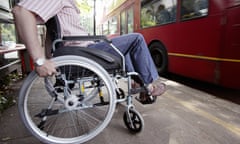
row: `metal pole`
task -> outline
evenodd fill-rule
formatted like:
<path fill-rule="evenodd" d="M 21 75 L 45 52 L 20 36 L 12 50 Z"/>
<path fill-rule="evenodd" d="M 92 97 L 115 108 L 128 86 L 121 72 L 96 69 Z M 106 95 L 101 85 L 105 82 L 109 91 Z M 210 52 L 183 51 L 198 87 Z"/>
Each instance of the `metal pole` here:
<path fill-rule="evenodd" d="M 93 28 L 94 30 L 93 31 L 95 37 L 96 33 L 96 0 L 94 0 L 94 15 L 93 13 L 94 16 L 93 21 L 94 19 L 93 24 Z"/>

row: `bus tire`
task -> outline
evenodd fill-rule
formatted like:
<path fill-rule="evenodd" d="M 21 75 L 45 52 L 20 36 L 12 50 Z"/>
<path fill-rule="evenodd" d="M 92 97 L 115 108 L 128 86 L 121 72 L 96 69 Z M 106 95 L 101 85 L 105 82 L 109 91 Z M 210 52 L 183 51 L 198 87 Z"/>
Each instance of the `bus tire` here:
<path fill-rule="evenodd" d="M 156 67 L 159 74 L 161 74 L 161 75 L 166 73 L 167 72 L 168 62 L 168 57 L 166 48 L 160 43 L 156 42 L 155 42 L 151 44 L 150 43 L 149 50 L 150 48 L 150 52 Z"/>

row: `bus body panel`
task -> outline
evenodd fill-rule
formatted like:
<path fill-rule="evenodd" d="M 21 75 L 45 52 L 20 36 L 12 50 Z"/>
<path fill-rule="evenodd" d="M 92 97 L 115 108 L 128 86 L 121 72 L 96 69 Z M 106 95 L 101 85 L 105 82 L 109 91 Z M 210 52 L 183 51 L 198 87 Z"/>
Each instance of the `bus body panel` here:
<path fill-rule="evenodd" d="M 183 0 L 177 0 L 177 12 L 176 21 L 171 23 L 145 28 L 141 28 L 140 24 L 141 16 L 141 0 L 137 0 L 130 4 L 115 10 L 114 14 L 120 14 L 125 8 L 134 7 L 134 31 L 142 34 L 149 46 L 154 42 L 159 42 L 167 49 L 168 55 L 168 71 L 181 75 L 192 78 L 228 87 L 240 89 L 240 71 L 240 5 L 240 0 L 209 0 L 208 7 L 208 15 L 197 18 L 182 21 L 180 18 L 180 5 Z"/>
<path fill-rule="evenodd" d="M 206 59 L 203 57 L 219 57 L 220 53 L 219 49 L 214 49 L 221 46 L 221 34 L 222 30 L 221 19 L 222 14 L 218 12 L 218 15 L 210 16 L 206 17 L 202 17 L 198 19 L 187 21 L 178 21 L 172 24 L 168 24 L 163 26 L 147 28 L 136 31 L 143 34 L 145 38 L 147 43 L 149 44 L 153 41 L 160 41 L 166 47 L 169 54 L 168 67 L 168 71 L 175 73 L 185 76 L 206 81 L 213 83 L 219 83 L 219 77 L 216 69 L 218 69 L 218 62 Z M 195 56 L 199 56 L 201 58 L 191 58 Z"/>
<path fill-rule="evenodd" d="M 143 34 L 148 44 L 149 44 L 153 41 L 159 41 L 168 49 L 169 58 L 168 71 L 196 79 L 213 83 L 228 87 L 240 89 L 240 77 L 237 76 L 240 74 L 240 62 L 227 62 L 223 60 L 240 60 L 240 29 L 239 14 L 240 16 L 239 5 L 237 8 L 235 2 L 227 6 L 227 1 L 210 1 L 209 14 L 208 16 L 197 19 L 186 21 L 177 21 L 176 24 L 169 24 L 164 26 L 154 27 L 138 30 L 136 31 Z M 233 10 L 227 10 L 227 7 L 231 7 L 234 6 Z M 232 75 L 236 75 L 236 77 L 232 77 Z M 228 27 L 226 32 L 225 27 Z"/>
<path fill-rule="evenodd" d="M 240 6 L 238 5 L 239 6 L 233 5 L 235 6 L 228 9 L 227 8 L 226 15 L 226 23 L 225 27 L 226 29 L 226 33 L 224 34 L 225 44 L 223 48 L 221 49 L 221 53 L 220 57 L 225 58 L 226 58 L 226 60 L 222 62 L 221 65 L 220 69 L 221 79 L 220 83 L 225 86 L 228 86 L 236 88 L 240 88 L 240 75 L 239 77 L 240 71 Z"/>

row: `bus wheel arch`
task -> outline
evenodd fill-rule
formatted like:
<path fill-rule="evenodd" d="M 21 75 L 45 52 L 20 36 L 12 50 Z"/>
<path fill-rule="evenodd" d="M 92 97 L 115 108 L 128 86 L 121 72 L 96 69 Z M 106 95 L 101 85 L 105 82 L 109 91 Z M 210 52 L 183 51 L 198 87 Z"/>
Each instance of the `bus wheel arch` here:
<path fill-rule="evenodd" d="M 149 48 L 151 55 L 156 66 L 157 70 L 159 74 L 165 74 L 168 70 L 168 56 L 166 47 L 160 42 L 159 41 L 155 41 L 151 43 L 150 42 Z"/>

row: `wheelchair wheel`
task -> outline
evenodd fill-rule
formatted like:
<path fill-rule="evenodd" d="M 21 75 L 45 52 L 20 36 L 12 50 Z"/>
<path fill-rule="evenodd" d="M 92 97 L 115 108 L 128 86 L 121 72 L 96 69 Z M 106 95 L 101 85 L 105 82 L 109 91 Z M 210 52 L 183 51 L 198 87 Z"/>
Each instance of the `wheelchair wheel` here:
<path fill-rule="evenodd" d="M 132 108 L 130 108 L 128 112 L 127 110 L 124 114 L 123 119 L 126 126 L 129 130 L 130 132 L 134 133 L 138 133 L 142 131 L 144 127 L 144 121 L 142 117 L 139 112 Z"/>
<path fill-rule="evenodd" d="M 73 143 L 83 143 L 93 138 L 101 132 L 109 123 L 114 113 L 116 102 L 116 93 L 109 75 L 100 65 L 93 61 L 83 57 L 75 56 L 61 56 L 53 59 L 56 65 L 58 72 L 57 76 L 50 76 L 45 78 L 39 77 L 34 71 L 29 75 L 23 84 L 20 90 L 18 103 L 20 115 L 27 129 L 36 137 L 41 141 L 45 143 L 54 143 L 58 144 Z"/>

